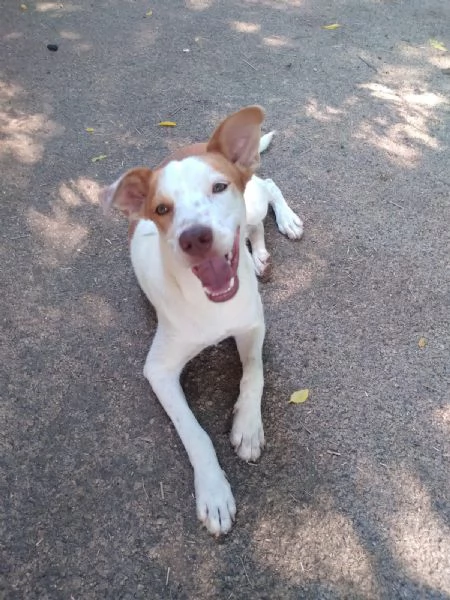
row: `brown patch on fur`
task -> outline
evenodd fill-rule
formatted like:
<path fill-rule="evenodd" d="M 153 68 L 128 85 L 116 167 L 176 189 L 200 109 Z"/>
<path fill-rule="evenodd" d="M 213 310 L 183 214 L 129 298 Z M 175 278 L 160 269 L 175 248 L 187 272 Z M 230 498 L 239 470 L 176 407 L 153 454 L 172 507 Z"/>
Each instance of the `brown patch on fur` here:
<path fill-rule="evenodd" d="M 129 220 L 128 233 L 128 240 L 130 244 L 131 242 L 131 240 L 133 236 L 137 226 L 139 222 L 139 220 L 135 219 L 131 219 Z"/>
<path fill-rule="evenodd" d="M 241 192 L 243 195 L 246 185 L 253 174 L 253 170 L 244 168 L 236 164 L 233 164 L 222 155 L 218 153 L 209 152 L 200 157 L 203 161 L 210 165 L 214 170 L 224 175 L 227 180 L 235 184 L 236 186 Z"/>
<path fill-rule="evenodd" d="M 123 177 L 118 186 L 113 198 L 112 203 L 127 216 L 131 218 L 139 214 L 146 197 L 147 197 L 151 179 L 152 179 L 152 171 L 144 167 L 138 167 L 127 172 Z"/>
<path fill-rule="evenodd" d="M 207 143 L 196 143 L 186 146 L 182 147 L 178 149 L 160 163 L 157 168 L 160 169 L 166 166 L 170 162 L 174 160 L 180 161 L 187 157 L 196 156 L 200 156 L 205 154 L 207 150 Z"/>
<path fill-rule="evenodd" d="M 255 105 L 246 107 L 234 113 L 223 120 L 213 133 L 207 145 L 207 152 L 217 152 L 224 156 L 232 163 L 254 171 L 259 165 L 260 158 L 258 149 L 261 136 L 261 124 L 264 119 L 264 110 L 259 106 Z"/>
<path fill-rule="evenodd" d="M 147 219 L 151 219 L 164 234 L 171 225 L 173 218 L 173 209 L 174 205 L 173 200 L 162 195 L 158 190 L 158 181 L 161 170 L 160 168 L 152 173 L 149 189 L 141 211 L 140 216 Z M 165 205 L 170 211 L 163 215 L 158 215 L 156 208 L 160 205 Z"/>

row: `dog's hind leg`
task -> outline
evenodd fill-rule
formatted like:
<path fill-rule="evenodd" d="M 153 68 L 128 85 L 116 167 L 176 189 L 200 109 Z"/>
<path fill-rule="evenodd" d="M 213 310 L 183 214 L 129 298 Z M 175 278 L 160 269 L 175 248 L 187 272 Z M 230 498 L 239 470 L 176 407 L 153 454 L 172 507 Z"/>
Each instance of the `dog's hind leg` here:
<path fill-rule="evenodd" d="M 303 233 L 303 224 L 301 220 L 288 205 L 281 191 L 272 179 L 265 179 L 264 183 L 270 195 L 269 202 L 274 211 L 278 228 L 281 232 L 291 239 L 300 239 Z"/>

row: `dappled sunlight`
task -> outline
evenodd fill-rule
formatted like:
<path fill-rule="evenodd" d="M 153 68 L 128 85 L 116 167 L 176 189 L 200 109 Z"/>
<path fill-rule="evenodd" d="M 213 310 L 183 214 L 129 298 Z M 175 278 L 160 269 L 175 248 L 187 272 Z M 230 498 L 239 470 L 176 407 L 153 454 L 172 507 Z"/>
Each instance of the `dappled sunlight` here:
<path fill-rule="evenodd" d="M 410 577 L 444 594 L 450 594 L 450 530 L 433 509 L 430 495 L 420 481 L 407 470 L 399 467 L 395 471 L 395 475 L 392 479 L 395 486 L 396 498 L 396 507 L 391 513 L 389 531 L 393 552 L 399 562 L 408 573 Z"/>
<path fill-rule="evenodd" d="M 9 105 L 8 109 L 0 110 L 0 134 L 1 138 L 0 147 L 0 156 L 12 155 L 16 160 L 24 164 L 34 164 L 40 161 L 44 152 L 44 143 L 53 136 L 63 131 L 62 127 L 43 114 L 26 114 L 15 107 L 13 102 L 23 94 L 23 90 L 20 86 L 0 81 L 0 101 L 5 107 Z"/>
<path fill-rule="evenodd" d="M 438 68 L 443 69 L 449 69 L 450 67 L 450 57 L 448 53 L 447 54 L 443 54 L 438 56 L 432 56 L 428 58 L 429 63 Z"/>
<path fill-rule="evenodd" d="M 38 12 L 46 12 L 54 10 L 57 10 L 62 8 L 62 3 L 60 2 L 37 2 L 35 6 L 35 10 Z"/>
<path fill-rule="evenodd" d="M 438 428 L 444 430 L 445 435 L 450 437 L 450 404 L 449 404 L 436 410 L 433 417 L 434 422 Z"/>
<path fill-rule="evenodd" d="M 370 83 L 368 84 L 363 84 L 359 87 L 370 91 L 374 97 L 397 104 L 406 104 L 412 107 L 427 107 L 432 108 L 446 102 L 445 98 L 432 92 L 415 93 L 410 90 L 406 89 L 398 91 L 378 83 Z"/>
<path fill-rule="evenodd" d="M 61 30 L 59 33 L 60 36 L 64 39 L 73 40 L 77 40 L 81 39 L 81 35 L 73 32 L 71 31 Z"/>
<path fill-rule="evenodd" d="M 98 205 L 98 193 L 101 187 L 94 181 L 85 177 L 61 183 L 59 187 L 57 199 L 52 203 L 50 214 L 44 214 L 32 207 L 27 210 L 27 222 L 28 226 L 42 243 L 45 254 L 42 260 L 47 260 L 48 264 L 54 267 L 72 257 L 77 253 L 82 251 L 83 245 L 90 232 L 89 227 L 81 225 L 72 215 L 72 211 L 87 204 L 92 205 Z"/>
<path fill-rule="evenodd" d="M 65 1 L 63 2 L 37 2 L 34 9 L 38 12 L 47 13 L 56 11 L 61 13 L 65 12 L 67 13 L 83 11 L 82 6 Z"/>
<path fill-rule="evenodd" d="M 281 10 L 286 10 L 304 5 L 304 0 L 245 0 L 245 4 L 260 6 L 265 6 L 269 8 Z"/>
<path fill-rule="evenodd" d="M 0 98 L 2 102 L 10 100 L 16 96 L 21 92 L 22 92 L 22 88 L 14 83 L 6 82 L 0 80 Z"/>
<path fill-rule="evenodd" d="M 324 105 L 320 106 L 318 101 L 314 97 L 308 101 L 305 107 L 305 111 L 306 115 L 316 120 L 324 123 L 329 122 L 338 122 L 344 113 L 344 109 L 338 109 L 328 105 Z"/>
<path fill-rule="evenodd" d="M 78 223 L 71 215 L 71 210 L 84 204 L 97 204 L 100 186 L 96 182 L 84 177 L 60 184 L 57 200 L 52 205 L 50 214 L 44 214 L 31 207 L 27 213 L 27 221 L 30 228 L 41 240 L 46 251 L 46 257 L 50 265 L 57 266 L 61 260 L 65 260 L 81 250 L 83 244 L 89 233 L 89 228 Z"/>
<path fill-rule="evenodd" d="M 84 200 L 90 203 L 95 205 L 99 203 L 98 196 L 101 186 L 96 182 L 88 178 L 84 177 L 80 177 L 76 180 L 71 182 L 71 184 L 78 193 L 82 196 Z"/>
<path fill-rule="evenodd" d="M 288 581 L 295 584 L 317 581 L 317 572 L 321 572 L 321 578 L 338 588 L 348 589 L 348 582 L 361 582 L 355 597 L 369 592 L 377 587 L 372 568 L 370 555 L 361 544 L 350 519 L 332 508 L 328 499 L 315 499 L 314 506 L 292 505 L 288 515 L 279 512 L 264 516 L 257 522 L 253 538 L 254 556 L 264 567 L 272 569 Z M 326 508 L 318 508 L 325 504 Z M 272 535 L 275 530 L 277 535 Z"/>
<path fill-rule="evenodd" d="M 261 27 L 259 24 L 240 21 L 231 21 L 230 26 L 236 31 L 242 33 L 256 33 L 260 31 Z"/>
<path fill-rule="evenodd" d="M 67 206 L 79 206 L 87 202 L 90 204 L 98 204 L 98 196 L 101 186 L 96 182 L 88 178 L 81 177 L 76 180 L 71 180 L 67 183 L 60 184 L 59 191 L 59 199 L 63 201 L 56 203 L 60 205 L 63 204 Z"/>
<path fill-rule="evenodd" d="M 196 11 L 202 11 L 211 8 L 213 4 L 213 0 L 185 0 L 186 6 L 189 9 Z"/>
<path fill-rule="evenodd" d="M 44 150 L 44 145 L 32 137 L 38 134 L 48 135 L 56 131 L 57 126 L 44 115 L 40 114 L 32 115 L 28 115 L 17 113 L 13 116 L 2 111 L 0 114 L 0 132 L 4 138 L 0 146 L 0 153 L 13 155 L 16 160 L 26 164 L 33 164 L 37 162 L 42 158 Z"/>
<path fill-rule="evenodd" d="M 32 208 L 28 209 L 27 218 L 28 227 L 42 240 L 45 249 L 49 251 L 47 256 L 49 263 L 54 266 L 58 264 L 60 257 L 65 257 L 72 256 L 74 252 L 79 252 L 81 244 L 86 238 L 89 232 L 88 228 L 73 221 L 67 209 L 61 206 L 54 206 L 51 215 L 45 215 Z"/>
<path fill-rule="evenodd" d="M 387 132 L 377 133 L 376 129 L 372 123 L 367 122 L 361 124 L 358 132 L 355 137 L 372 144 L 379 149 L 384 151 L 390 158 L 400 166 L 408 168 L 414 168 L 421 156 L 420 152 L 416 149 L 405 143 L 405 136 L 404 127 L 400 125 L 396 125 L 389 128 Z"/>
<path fill-rule="evenodd" d="M 429 130 L 430 124 L 436 117 L 434 111 L 446 103 L 445 97 L 425 90 L 418 92 L 408 87 L 397 89 L 385 85 L 371 82 L 359 86 L 362 90 L 367 90 L 372 96 L 381 102 L 380 109 L 387 106 L 391 112 L 391 117 L 375 117 L 361 123 L 354 137 L 368 142 L 385 152 L 391 159 L 402 167 L 411 168 L 415 167 L 421 157 L 421 152 L 425 146 L 437 151 L 440 147 L 439 143 Z"/>
<path fill-rule="evenodd" d="M 267 45 L 273 47 L 282 47 L 289 46 L 292 44 L 291 43 L 287 37 L 278 35 L 273 35 L 271 36 L 267 36 L 263 38 L 263 42 Z"/>
<path fill-rule="evenodd" d="M 261 33 L 261 25 L 257 23 L 242 21 L 231 21 L 230 26 L 233 30 L 239 33 L 250 34 L 257 34 Z M 272 34 L 267 36 L 261 37 L 263 44 L 267 46 L 275 48 L 284 47 L 289 47 L 293 46 L 291 40 L 285 36 L 281 35 Z"/>
<path fill-rule="evenodd" d="M 4 41 L 11 41 L 23 38 L 23 33 L 19 32 L 12 32 L 4 35 L 3 38 Z"/>
<path fill-rule="evenodd" d="M 98 204 L 98 196 L 101 186 L 97 183 L 87 178 L 81 177 L 76 180 L 77 181 L 71 180 L 67 183 L 60 184 L 59 191 L 59 198 L 63 203 L 59 202 L 60 205 L 63 204 L 67 206 L 80 206 L 87 202 L 91 204 Z"/>

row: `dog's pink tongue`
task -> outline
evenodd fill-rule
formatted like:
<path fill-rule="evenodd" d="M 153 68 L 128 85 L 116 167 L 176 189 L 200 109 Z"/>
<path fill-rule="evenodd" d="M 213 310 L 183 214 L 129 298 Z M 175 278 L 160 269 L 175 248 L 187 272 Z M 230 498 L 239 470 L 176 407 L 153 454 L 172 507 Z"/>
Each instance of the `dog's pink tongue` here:
<path fill-rule="evenodd" d="M 225 257 L 216 257 L 204 261 L 194 268 L 193 271 L 197 276 L 205 287 L 212 291 L 219 291 L 228 286 L 233 275 L 231 267 Z"/>

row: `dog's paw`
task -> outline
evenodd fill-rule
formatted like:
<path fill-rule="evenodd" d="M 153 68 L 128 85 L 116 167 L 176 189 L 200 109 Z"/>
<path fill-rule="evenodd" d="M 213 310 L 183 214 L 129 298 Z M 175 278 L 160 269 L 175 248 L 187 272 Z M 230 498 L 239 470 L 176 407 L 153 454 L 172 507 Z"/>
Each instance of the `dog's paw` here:
<path fill-rule="evenodd" d="M 238 456 L 245 461 L 256 461 L 260 456 L 265 443 L 263 426 L 261 416 L 255 417 L 254 413 L 238 408 L 235 415 L 230 436 L 230 440 Z"/>
<path fill-rule="evenodd" d="M 267 280 L 270 276 L 272 269 L 272 264 L 270 258 L 270 254 L 264 249 L 252 253 L 252 257 L 256 274 L 263 280 Z"/>
<path fill-rule="evenodd" d="M 290 207 L 286 207 L 278 216 L 277 223 L 279 231 L 291 239 L 300 239 L 303 234 L 303 223 L 301 219 L 294 213 Z"/>
<path fill-rule="evenodd" d="M 231 529 L 236 513 L 236 507 L 234 498 L 229 484 L 223 471 L 219 468 L 207 473 L 195 474 L 195 481 L 197 516 L 211 534 L 215 535 L 226 534 Z"/>
<path fill-rule="evenodd" d="M 303 222 L 289 206 L 286 202 L 281 191 L 271 178 L 263 181 L 273 198 L 273 205 L 276 216 L 277 224 L 279 231 L 291 239 L 300 239 L 303 234 Z"/>

